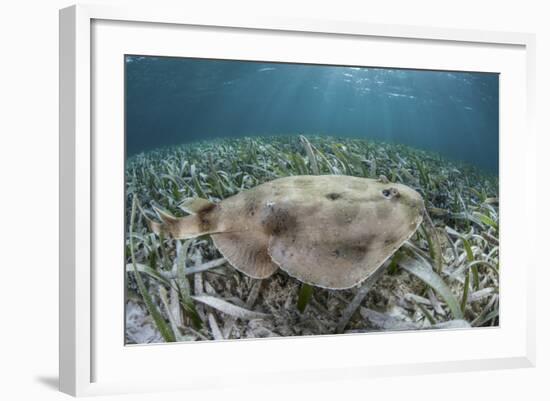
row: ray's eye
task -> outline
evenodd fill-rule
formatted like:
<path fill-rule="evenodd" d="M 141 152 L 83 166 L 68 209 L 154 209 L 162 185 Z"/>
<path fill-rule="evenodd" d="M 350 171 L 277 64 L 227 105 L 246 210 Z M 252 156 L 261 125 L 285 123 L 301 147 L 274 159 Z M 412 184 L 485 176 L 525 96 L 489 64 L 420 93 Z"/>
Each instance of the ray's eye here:
<path fill-rule="evenodd" d="M 400 196 L 399 191 L 395 188 L 391 188 L 387 189 L 382 190 L 382 194 L 385 198 L 390 199 L 395 198 L 393 197 L 398 197 Z"/>

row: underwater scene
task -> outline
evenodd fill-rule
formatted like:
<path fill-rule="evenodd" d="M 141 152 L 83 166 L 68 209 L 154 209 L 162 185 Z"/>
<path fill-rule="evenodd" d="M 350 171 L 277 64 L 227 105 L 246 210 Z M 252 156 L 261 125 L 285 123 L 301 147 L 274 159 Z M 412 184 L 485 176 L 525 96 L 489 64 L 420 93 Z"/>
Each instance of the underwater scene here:
<path fill-rule="evenodd" d="M 499 76 L 493 73 L 444 71 L 127 55 L 125 59 L 126 218 L 125 251 L 125 344 L 344 334 L 395 331 L 480 328 L 499 325 Z"/>

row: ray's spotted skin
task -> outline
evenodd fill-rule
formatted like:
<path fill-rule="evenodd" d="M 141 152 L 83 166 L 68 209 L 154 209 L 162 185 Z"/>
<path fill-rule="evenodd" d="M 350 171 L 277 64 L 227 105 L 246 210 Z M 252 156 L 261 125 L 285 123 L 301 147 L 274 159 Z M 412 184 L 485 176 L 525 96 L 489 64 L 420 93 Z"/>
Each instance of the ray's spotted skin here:
<path fill-rule="evenodd" d="M 423 218 L 424 202 L 419 194 L 407 186 L 390 182 L 386 179 L 377 180 L 357 177 L 328 175 L 324 176 L 293 176 L 276 179 L 230 197 L 216 204 L 202 199 L 190 199 L 182 204 L 181 208 L 192 214 L 182 218 L 176 218 L 160 213 L 162 224 L 150 221 L 150 228 L 157 233 L 164 233 L 178 239 L 186 239 L 206 234 L 210 234 L 217 248 L 234 268 L 254 278 L 268 278 L 279 268 L 303 282 L 320 287 L 332 289 L 345 289 L 357 285 L 369 277 L 416 231 Z"/>

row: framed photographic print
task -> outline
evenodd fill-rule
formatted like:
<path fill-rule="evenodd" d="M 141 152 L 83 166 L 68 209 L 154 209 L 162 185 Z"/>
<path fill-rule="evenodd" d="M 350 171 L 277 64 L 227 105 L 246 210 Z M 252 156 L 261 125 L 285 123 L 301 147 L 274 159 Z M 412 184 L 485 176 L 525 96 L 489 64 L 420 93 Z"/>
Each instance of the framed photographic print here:
<path fill-rule="evenodd" d="M 380 375 L 530 366 L 534 363 L 533 288 L 528 232 L 533 232 L 535 211 L 529 201 L 534 138 L 531 128 L 534 38 L 530 35 L 336 22 L 268 19 L 241 20 L 136 9 L 77 6 L 60 11 L 61 251 L 60 274 L 60 390 L 75 395 L 195 388 L 232 385 L 244 374 L 257 383 L 281 380 L 353 377 L 358 379 Z"/>

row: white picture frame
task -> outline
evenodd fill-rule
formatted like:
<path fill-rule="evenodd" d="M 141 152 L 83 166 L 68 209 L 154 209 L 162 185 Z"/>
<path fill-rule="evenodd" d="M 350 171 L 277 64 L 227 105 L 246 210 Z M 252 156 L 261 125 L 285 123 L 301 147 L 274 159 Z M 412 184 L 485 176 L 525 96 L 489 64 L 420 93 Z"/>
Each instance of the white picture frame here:
<path fill-rule="evenodd" d="M 534 188 L 535 137 L 532 125 L 534 105 L 534 35 L 529 34 L 373 24 L 344 21 L 326 21 L 247 17 L 236 19 L 213 15 L 186 14 L 184 10 L 169 11 L 155 8 L 114 8 L 106 6 L 77 5 L 61 10 L 60 15 L 60 390 L 73 396 L 148 391 L 196 389 L 235 385 L 238 375 L 245 372 L 258 383 L 267 382 L 276 377 L 282 381 L 360 378 L 415 373 L 448 372 L 535 366 L 534 261 L 532 252 L 519 253 L 533 245 L 509 227 L 523 227 L 517 232 L 535 232 L 536 211 L 528 199 L 527 191 L 512 191 L 507 182 L 520 182 L 526 188 Z M 109 240 L 97 237 L 99 227 L 118 215 L 104 211 L 102 194 L 117 197 L 120 186 L 123 134 L 120 128 L 120 116 L 109 117 L 103 110 L 120 111 L 121 69 L 107 77 L 112 62 L 122 53 L 170 55 L 174 52 L 175 41 L 163 41 L 162 49 L 158 39 L 185 33 L 190 26 L 211 52 L 228 51 L 221 57 L 254 57 L 252 52 L 260 51 L 263 58 L 292 61 L 302 57 L 302 45 L 311 40 L 329 42 L 337 37 L 340 45 L 329 55 L 309 56 L 322 61 L 356 57 L 348 50 L 362 41 L 384 41 L 384 46 L 406 45 L 401 52 L 377 51 L 379 66 L 400 66 L 414 55 L 425 54 L 426 58 L 417 57 L 414 67 L 431 69 L 474 69 L 477 65 L 484 71 L 500 72 L 506 82 L 501 93 L 501 193 L 503 261 L 501 327 L 482 330 L 375 334 L 226 342 L 128 347 L 117 340 L 123 325 L 119 309 L 108 317 L 103 311 L 119 285 L 123 263 L 113 252 L 95 252 L 99 241 Z M 182 379 L 176 375 L 156 376 L 147 371 L 142 375 L 131 368 L 141 361 L 145 363 L 174 360 L 179 353 L 196 362 L 194 371 Z M 271 366 L 251 366 L 222 363 L 214 370 L 197 360 L 198 352 L 219 356 L 225 362 L 261 354 L 270 356 Z M 120 275 L 111 277 L 94 270 L 98 261 L 120 263 Z M 296 361 L 290 369 L 276 355 L 301 351 L 306 357 Z M 432 343 L 434 351 L 422 359 L 408 348 Z M 374 348 L 366 360 L 359 352 L 349 352 L 345 358 L 338 349 L 365 349 Z M 392 356 L 383 352 L 388 335 L 395 345 Z M 138 49 L 124 32 L 130 32 L 140 41 Z M 99 82 L 115 95 L 97 101 L 105 92 Z M 262 43 L 270 43 L 271 47 L 259 46 L 253 35 L 262 35 Z M 443 349 L 443 342 L 458 344 L 454 351 Z M 452 55 L 464 51 L 465 59 L 459 64 Z M 123 240 L 122 234 L 114 228 L 111 238 Z M 190 48 L 184 51 L 200 53 L 209 50 Z M 225 50 L 213 43 L 222 38 Z M 429 56 L 436 48 L 440 59 Z M 315 355 L 320 346 L 323 350 L 322 358 Z M 93 137 L 100 127 L 103 137 Z M 109 143 L 104 140 L 104 132 L 109 132 Z M 288 53 L 276 53 L 279 47 Z M 247 46 L 238 43 L 242 37 Z M 97 290 L 104 294 L 98 299 Z"/>

